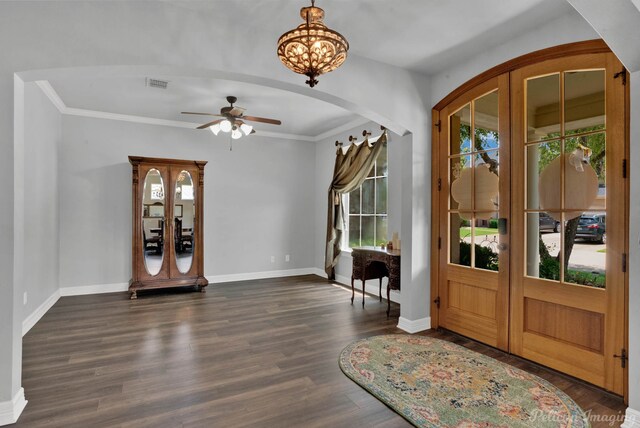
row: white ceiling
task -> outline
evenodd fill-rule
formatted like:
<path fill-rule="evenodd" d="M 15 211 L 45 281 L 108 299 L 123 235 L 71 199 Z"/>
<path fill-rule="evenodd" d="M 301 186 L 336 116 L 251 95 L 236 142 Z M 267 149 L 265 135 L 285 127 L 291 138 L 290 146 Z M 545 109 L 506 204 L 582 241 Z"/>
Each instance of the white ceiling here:
<path fill-rule="evenodd" d="M 325 9 L 325 24 L 346 36 L 350 43 L 350 54 L 364 57 L 426 74 L 438 72 L 448 66 L 502 43 L 519 34 L 567 13 L 575 13 L 565 0 L 395 0 L 318 0 L 316 5 Z M 67 107 L 166 120 L 199 123 L 207 122 L 199 117 L 180 115 L 180 111 L 197 111 L 217 113 L 221 107 L 227 105 L 225 98 L 229 94 L 238 97 L 237 105 L 247 109 L 246 114 L 283 120 L 281 126 L 257 124 L 255 130 L 314 137 L 351 123 L 362 122 L 362 118 L 337 106 L 291 92 L 244 83 L 200 78 L 172 77 L 167 90 L 145 87 L 144 76 L 134 78 L 95 78 L 50 80 L 51 85 Z M 263 55 L 275 55 L 275 44 L 279 35 L 301 23 L 299 8 L 310 4 L 308 0 L 271 0 L 251 1 L 223 0 L 168 0 L 160 2 L 148 2 L 149 8 L 156 4 L 164 4 L 170 14 L 172 7 L 203 15 L 220 36 L 217 49 L 224 49 L 226 39 L 230 47 L 242 40 L 248 44 L 252 32 L 273 41 L 273 50 Z M 147 77 L 163 79 L 160 75 Z M 262 58 L 255 58 L 258 65 Z"/>
<path fill-rule="evenodd" d="M 148 77 L 169 81 L 167 89 L 160 89 L 146 86 L 144 77 L 92 78 L 56 79 L 48 81 L 66 106 L 72 108 L 174 121 L 193 122 L 195 127 L 214 119 L 206 116 L 182 115 L 180 111 L 219 113 L 220 108 L 229 105 L 225 99 L 229 94 L 238 98 L 236 105 L 246 109 L 246 115 L 279 119 L 283 123 L 279 126 L 261 123 L 255 123 L 256 132 L 262 131 L 314 137 L 331 130 L 359 120 L 361 117 L 334 105 L 312 98 L 290 92 L 257 85 L 215 79 L 154 75 Z"/>

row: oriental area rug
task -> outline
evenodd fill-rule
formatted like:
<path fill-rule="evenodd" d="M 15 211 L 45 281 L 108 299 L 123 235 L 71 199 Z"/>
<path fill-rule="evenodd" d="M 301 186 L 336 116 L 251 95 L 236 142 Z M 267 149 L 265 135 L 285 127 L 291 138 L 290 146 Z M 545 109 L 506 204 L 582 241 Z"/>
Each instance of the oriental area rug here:
<path fill-rule="evenodd" d="M 486 356 L 449 342 L 429 337 L 396 334 L 372 337 L 352 343 L 343 350 L 339 358 L 339 366 L 346 375 L 411 423 L 418 427 L 501 428 L 534 427 L 538 428 L 555 427 L 580 428 L 589 427 L 588 418 L 584 412 L 571 398 L 548 382 L 539 377 Z"/>

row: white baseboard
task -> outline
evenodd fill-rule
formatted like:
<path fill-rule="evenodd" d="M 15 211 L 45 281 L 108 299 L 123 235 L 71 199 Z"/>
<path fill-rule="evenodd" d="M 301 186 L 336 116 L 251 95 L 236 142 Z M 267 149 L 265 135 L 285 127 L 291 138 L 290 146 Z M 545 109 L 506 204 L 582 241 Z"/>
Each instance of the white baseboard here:
<path fill-rule="evenodd" d="M 431 318 L 429 317 L 419 319 L 415 320 L 409 320 L 403 317 L 399 317 L 399 321 L 397 327 L 411 334 L 430 329 L 431 327 Z"/>
<path fill-rule="evenodd" d="M 621 428 L 640 428 L 640 411 L 632 409 L 630 407 L 626 409 L 625 420 L 621 426 Z"/>
<path fill-rule="evenodd" d="M 373 280 L 366 281 L 367 290 L 371 290 L 375 295 L 379 288 L 379 283 L 377 279 Z M 351 287 L 351 278 L 340 275 L 336 275 L 336 278 L 334 282 L 339 283 L 346 286 Z M 400 292 L 391 289 L 390 294 L 390 299 L 392 302 L 400 304 L 400 300 L 401 296 Z M 327 274 L 322 270 L 318 268 L 314 268 L 312 273 L 323 278 L 327 278 Z M 354 289 L 355 289 L 361 292 L 362 290 L 362 282 L 358 280 L 354 282 Z M 383 298 L 387 299 L 386 298 L 386 294 L 384 283 L 383 284 Z"/>
<path fill-rule="evenodd" d="M 60 290 L 56 290 L 52 295 L 33 312 L 23 321 L 22 328 L 22 335 L 24 336 L 46 313 L 53 305 L 57 302 L 61 295 Z"/>
<path fill-rule="evenodd" d="M 24 389 L 20 388 L 19 390 L 11 401 L 0 402 L 0 426 L 6 425 L 13 424 L 17 421 L 21 414 L 27 404 L 24 394 Z"/>
<path fill-rule="evenodd" d="M 78 286 L 64 287 L 60 288 L 60 296 L 74 296 L 96 294 L 118 292 L 128 291 L 129 283 L 114 283 L 112 284 L 99 284 L 83 286 Z"/>
<path fill-rule="evenodd" d="M 298 269 L 278 270 L 235 274 L 221 275 L 205 275 L 210 284 L 243 281 L 261 279 L 295 276 L 315 274 L 315 268 L 302 268 Z"/>

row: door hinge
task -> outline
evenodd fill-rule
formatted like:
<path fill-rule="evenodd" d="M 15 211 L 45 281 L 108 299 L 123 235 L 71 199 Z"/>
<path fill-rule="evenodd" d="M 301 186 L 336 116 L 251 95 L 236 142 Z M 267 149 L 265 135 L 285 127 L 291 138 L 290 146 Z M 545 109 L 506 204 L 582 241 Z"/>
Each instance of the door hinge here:
<path fill-rule="evenodd" d="M 614 74 L 614 79 L 619 78 L 617 77 L 622 77 L 622 84 L 625 85 L 626 85 L 627 79 L 627 72 L 626 68 L 623 67 L 622 70 L 617 73 Z"/>
<path fill-rule="evenodd" d="M 624 253 L 622 255 L 622 272 L 625 273 L 627 272 L 627 255 L 628 254 Z"/>
<path fill-rule="evenodd" d="M 627 159 L 623 159 L 622 164 L 622 172 L 623 178 L 627 178 Z"/>
<path fill-rule="evenodd" d="M 442 183 L 442 182 L 441 178 L 438 178 L 437 185 L 438 191 L 441 191 Z"/>
<path fill-rule="evenodd" d="M 440 304 L 441 300 L 440 301 L 440 296 L 438 296 L 433 302 L 435 303 L 437 308 L 439 309 L 440 308 Z"/>
<path fill-rule="evenodd" d="M 441 249 L 441 237 L 438 237 L 438 249 Z"/>
<path fill-rule="evenodd" d="M 440 133 L 441 129 L 441 120 L 438 120 L 434 125 L 438 130 Z"/>
<path fill-rule="evenodd" d="M 614 355 L 614 358 L 620 358 L 621 362 L 621 366 L 622 368 L 626 368 L 626 363 L 628 359 L 628 357 L 626 349 L 622 348 L 624 349 L 621 349 L 621 354 L 619 355 Z"/>

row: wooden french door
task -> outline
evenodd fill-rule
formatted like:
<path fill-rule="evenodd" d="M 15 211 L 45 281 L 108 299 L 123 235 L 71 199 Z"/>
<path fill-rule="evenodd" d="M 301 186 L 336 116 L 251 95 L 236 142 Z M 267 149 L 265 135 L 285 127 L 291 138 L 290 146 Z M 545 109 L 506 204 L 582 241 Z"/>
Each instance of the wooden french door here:
<path fill-rule="evenodd" d="M 541 363 L 619 394 L 624 393 L 624 377 L 625 319 L 625 302 L 626 192 L 624 165 L 626 149 L 625 124 L 625 87 L 619 72 L 624 68 L 612 53 L 569 57 L 527 66 L 511 73 L 513 114 L 512 127 L 512 252 L 510 349 L 512 353 Z M 543 222 L 550 219 L 556 222 L 557 233 L 543 231 Z"/>
<path fill-rule="evenodd" d="M 627 150 L 625 92 L 623 66 L 612 53 L 595 53 L 549 60 L 507 71 L 464 92 L 434 113 L 441 126 L 434 139 L 440 190 L 437 197 L 438 260 L 435 325 L 440 326 L 587 381 L 618 394 L 625 393 L 626 326 L 625 299 L 628 195 L 625 160 Z"/>
<path fill-rule="evenodd" d="M 509 159 L 509 75 L 502 75 L 476 87 L 454 101 L 441 111 L 440 160 L 441 170 L 447 174 L 441 179 L 440 206 L 440 265 L 439 322 L 441 326 L 504 350 L 508 350 L 509 274 L 508 229 L 510 181 L 500 177 L 509 177 L 509 163 L 502 160 Z"/>

